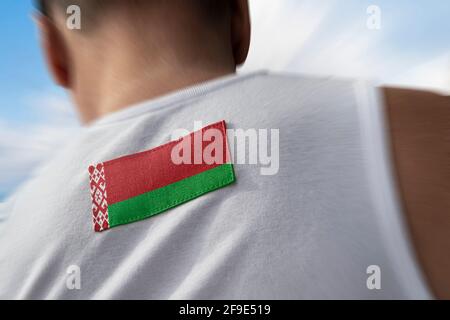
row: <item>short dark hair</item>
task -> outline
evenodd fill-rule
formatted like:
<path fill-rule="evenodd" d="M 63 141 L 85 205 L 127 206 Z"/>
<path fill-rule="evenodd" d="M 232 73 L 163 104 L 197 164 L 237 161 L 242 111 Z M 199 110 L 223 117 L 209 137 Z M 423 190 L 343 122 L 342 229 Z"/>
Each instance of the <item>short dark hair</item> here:
<path fill-rule="evenodd" d="M 49 17 L 50 11 L 50 7 L 52 3 L 56 3 L 61 7 L 67 6 L 71 4 L 84 5 L 82 6 L 91 5 L 97 5 L 102 4 L 105 0 L 40 0 L 34 0 L 37 10 L 42 14 Z M 229 0 L 195 0 L 207 13 L 215 18 L 219 15 L 223 14 L 225 10 L 227 5 L 229 5 Z M 106 0 L 107 2 L 112 0 Z"/>
<path fill-rule="evenodd" d="M 37 10 L 42 14 L 46 16 L 50 16 L 50 8 L 53 4 L 57 5 L 61 8 L 67 7 L 68 6 L 72 4 L 76 5 L 85 6 L 88 4 L 93 4 L 100 3 L 103 1 L 101 0 L 34 0 L 36 5 Z"/>
<path fill-rule="evenodd" d="M 52 20 L 53 9 L 65 12 L 68 7 L 72 5 L 76 5 L 80 7 L 84 14 L 84 30 L 92 30 L 99 19 L 98 13 L 103 12 L 107 9 L 110 9 L 116 5 L 121 4 L 137 5 L 151 2 L 166 1 L 176 1 L 174 0 L 92 0 L 34 0 L 38 11 L 43 15 Z M 214 27 L 222 25 L 231 9 L 231 0 L 183 0 L 182 3 L 187 4 L 199 13 L 208 27 Z"/>
<path fill-rule="evenodd" d="M 34 2 L 36 7 L 38 11 L 45 15 L 47 15 L 48 14 L 48 10 L 46 1 L 44 0 L 35 0 Z"/>

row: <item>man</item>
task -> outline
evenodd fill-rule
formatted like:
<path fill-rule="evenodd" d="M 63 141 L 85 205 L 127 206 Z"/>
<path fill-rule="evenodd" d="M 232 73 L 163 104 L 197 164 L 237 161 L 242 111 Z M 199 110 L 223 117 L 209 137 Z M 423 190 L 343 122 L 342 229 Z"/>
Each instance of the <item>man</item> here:
<path fill-rule="evenodd" d="M 47 0 L 41 4 L 42 14 L 37 18 L 49 67 L 58 84 L 68 89 L 86 126 L 80 136 L 75 139 L 7 204 L 10 215 L 0 235 L 0 298 L 75 299 L 83 298 L 202 299 L 399 298 L 450 297 L 449 248 L 449 153 L 450 109 L 448 97 L 406 90 L 385 89 L 383 95 L 374 88 L 351 81 L 263 74 L 234 75 L 237 66 L 245 62 L 250 42 L 250 19 L 246 0 L 157 0 L 153 1 Z M 92 207 L 87 169 L 90 165 L 120 163 L 155 154 L 167 147 L 173 132 L 181 127 L 193 131 L 193 123 L 201 121 L 205 126 L 223 121 L 234 130 L 279 130 L 279 141 L 271 139 L 270 148 L 279 155 L 279 170 L 270 175 L 262 175 L 259 166 L 236 163 L 235 183 L 166 208 L 164 213 L 107 230 L 109 225 L 99 225 L 97 234 L 91 226 Z M 141 176 L 119 164 L 117 171 L 121 178 L 117 192 L 133 190 L 140 183 L 157 183 L 168 178 L 158 173 L 171 164 L 157 157 L 136 167 Z M 66 8 L 70 3 L 80 6 L 83 17 L 82 30 L 66 29 Z M 143 209 L 155 209 L 152 201 L 122 208 L 127 215 Z M 233 145 L 229 134 L 228 141 L 231 151 L 251 149 L 244 139 Z M 172 194 L 161 187 L 155 202 Z M 268 149 L 267 141 L 258 140 L 258 150 Z"/>

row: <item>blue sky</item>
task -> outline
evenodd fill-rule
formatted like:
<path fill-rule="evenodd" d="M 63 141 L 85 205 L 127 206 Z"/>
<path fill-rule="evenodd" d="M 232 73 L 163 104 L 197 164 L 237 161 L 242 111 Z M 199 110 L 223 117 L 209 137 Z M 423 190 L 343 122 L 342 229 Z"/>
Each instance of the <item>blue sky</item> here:
<path fill-rule="evenodd" d="M 0 3 L 0 32 L 2 44 L 2 49 L 0 53 L 0 88 L 1 98 L 0 119 L 21 123 L 34 119 L 23 106 L 24 100 L 31 92 L 41 92 L 45 90 L 56 90 L 53 86 L 47 74 L 37 43 L 37 34 L 30 16 L 33 8 L 30 0 L 2 0 Z"/>
<path fill-rule="evenodd" d="M 54 85 L 48 75 L 38 44 L 38 36 L 32 20 L 33 7 L 31 0 L 1 0 L 0 5 L 0 38 L 3 46 L 0 52 L 0 179 L 0 200 L 14 191 L 22 182 L 28 178 L 36 167 L 53 154 L 56 149 L 77 125 L 76 117 L 72 111 L 63 91 Z"/>
<path fill-rule="evenodd" d="M 450 91 L 450 4 L 448 0 L 372 0 L 250 0 L 253 22 L 253 43 L 248 62 L 242 72 L 264 69 L 312 74 L 371 78 L 379 83 L 428 88 L 443 91 Z M 37 34 L 31 18 L 33 10 L 31 0 L 1 0 L 0 5 L 0 37 L 2 44 L 0 57 L 0 199 L 15 190 L 20 183 L 27 179 L 36 167 L 55 153 L 58 148 L 79 126 L 69 101 L 63 91 L 52 84 L 39 49 Z M 369 5 L 377 5 L 381 10 L 381 30 L 369 30 L 366 25 L 368 17 L 366 10 Z"/>

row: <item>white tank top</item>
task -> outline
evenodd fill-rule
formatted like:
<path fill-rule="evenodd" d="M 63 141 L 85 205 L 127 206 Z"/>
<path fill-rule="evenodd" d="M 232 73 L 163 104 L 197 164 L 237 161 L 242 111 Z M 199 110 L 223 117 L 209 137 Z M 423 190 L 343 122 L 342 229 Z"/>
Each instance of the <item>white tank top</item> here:
<path fill-rule="evenodd" d="M 376 88 L 353 81 L 256 73 L 251 75 L 227 77 L 180 91 L 112 114 L 87 127 L 13 197 L 2 207 L 0 237 L 0 298 L 67 299 L 118 299 L 122 298 L 165 299 L 426 299 L 431 298 L 415 259 L 401 213 L 386 140 L 383 110 Z M 100 233 L 93 232 L 88 170 L 89 165 L 151 149 L 170 141 L 172 133 L 181 127 L 193 132 L 195 120 L 206 125 L 225 119 L 230 129 L 241 129 L 262 133 L 279 130 L 279 142 L 269 139 L 269 147 L 275 147 L 271 164 L 273 169 L 279 167 L 275 175 L 262 175 L 261 168 L 268 164 L 235 164 L 237 183 L 184 204 L 155 217 Z M 70 284 L 75 272 L 80 274 L 80 289 Z M 232 151 L 236 154 L 244 142 L 237 141 Z"/>

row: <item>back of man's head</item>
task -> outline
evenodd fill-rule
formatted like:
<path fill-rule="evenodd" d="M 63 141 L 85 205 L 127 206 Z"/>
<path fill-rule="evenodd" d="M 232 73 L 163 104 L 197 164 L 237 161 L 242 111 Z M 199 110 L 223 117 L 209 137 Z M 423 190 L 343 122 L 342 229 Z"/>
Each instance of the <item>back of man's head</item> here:
<path fill-rule="evenodd" d="M 186 11 L 187 7 L 189 12 L 198 13 L 198 17 L 207 23 L 216 23 L 223 22 L 224 18 L 229 14 L 229 8 L 233 1 L 227 0 L 137 0 L 37 0 L 39 10 L 46 16 L 50 16 L 56 12 L 63 12 L 72 5 L 78 6 L 83 14 L 86 28 L 91 24 L 101 21 L 103 15 L 109 10 L 120 10 L 115 14 L 131 9 L 136 8 L 144 14 L 149 9 L 170 5 L 172 8 Z"/>
<path fill-rule="evenodd" d="M 41 13 L 38 17 L 44 46 L 51 70 L 58 83 L 71 91 L 86 121 L 91 120 L 98 115 L 92 112 L 94 104 L 98 108 L 100 101 L 111 95 L 114 87 L 135 86 L 135 82 L 144 83 L 142 76 L 146 77 L 146 83 L 157 82 L 164 88 L 153 85 L 154 94 L 163 93 L 190 83 L 233 72 L 237 66 L 245 61 L 249 49 L 250 33 L 250 23 L 247 0 L 38 0 L 39 8 Z M 74 30 L 67 27 L 67 22 L 71 15 L 66 9 L 75 5 L 79 8 L 81 30 Z M 114 97 L 115 103 L 121 105 L 136 101 Z M 183 75 L 193 80 L 180 79 Z M 104 105 L 112 103 L 103 101 Z"/>

